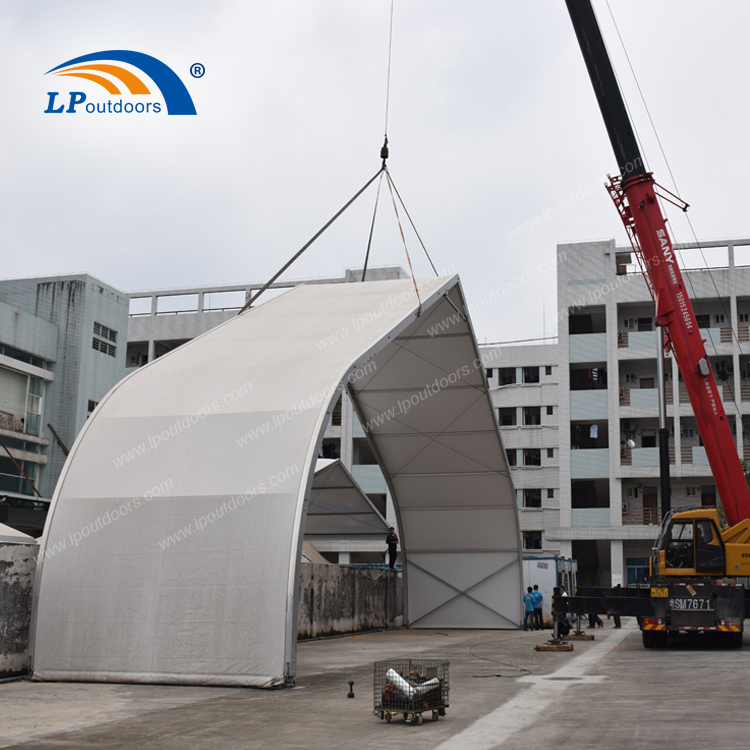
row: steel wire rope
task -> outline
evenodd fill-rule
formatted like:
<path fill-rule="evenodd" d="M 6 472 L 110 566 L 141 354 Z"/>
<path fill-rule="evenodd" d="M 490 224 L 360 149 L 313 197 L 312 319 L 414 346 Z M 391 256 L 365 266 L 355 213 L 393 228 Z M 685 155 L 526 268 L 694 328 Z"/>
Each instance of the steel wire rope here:
<path fill-rule="evenodd" d="M 320 229 L 313 236 L 258 292 L 249 299 L 239 312 L 238 315 L 243 313 L 286 271 L 354 202 L 384 171 L 384 166 L 381 166 L 377 173 L 371 177 L 358 192 Z"/>
<path fill-rule="evenodd" d="M 384 127 L 384 141 L 381 151 L 382 165 L 389 183 L 389 189 L 392 195 L 394 191 L 435 275 L 439 275 L 413 220 L 386 166 L 386 161 L 389 155 L 388 142 L 388 125 L 390 105 L 391 72 L 392 68 L 394 0 L 391 0 L 390 12 L 386 83 Z M 370 254 L 382 180 L 379 182 L 368 240 L 362 277 L 362 281 L 365 281 Z M 418 298 L 419 294 L 411 261 L 408 251 L 396 204 L 394 199 L 394 209 L 404 245 Z"/>
<path fill-rule="evenodd" d="M 605 0 L 607 7 L 633 78 L 666 167 L 671 179 L 675 194 L 681 199 L 679 188 L 668 158 L 647 103 L 631 60 L 610 5 L 609 0 Z M 741 348 L 737 332 L 732 325 L 731 310 L 727 310 L 723 302 L 716 283 L 691 220 L 685 208 L 684 213 L 691 233 L 699 251 L 713 288 L 722 313 L 729 321 L 729 326 L 732 339 L 741 355 Z M 686 272 L 685 276 L 691 292 L 691 302 L 698 310 L 700 314 L 704 315 L 700 300 L 696 296 L 692 280 L 687 271 L 681 249 L 675 248 L 682 266 Z M 734 435 L 736 440 L 736 422 L 738 418 L 742 426 L 743 435 L 750 441 L 750 432 L 743 421 L 740 406 L 737 400 L 736 390 L 733 381 L 731 391 L 733 404 L 736 410 Z M 668 220 L 668 212 L 661 196 L 654 190 L 659 203 L 663 213 Z M 708 339 L 717 361 L 720 356 L 715 343 L 709 335 Z M 646 162 L 645 152 L 641 142 L 641 147 L 645 164 Z M 732 371 L 734 370 L 732 352 Z M 678 382 L 678 399 L 679 397 L 679 380 Z M 742 459 L 744 461 L 744 449 Z M 636 132 L 636 137 L 640 140 Z"/>
<path fill-rule="evenodd" d="M 387 63 L 384 125 L 384 143 L 381 149 L 382 166 L 384 171 L 387 157 L 388 159 L 388 127 L 391 71 L 392 55 L 393 27 L 394 5 L 395 0 L 391 0 L 389 24 L 389 33 Z M 362 282 L 366 281 L 366 276 L 375 224 L 379 201 L 380 191 L 382 184 L 382 173 L 379 182 L 373 212 L 362 275 Z"/>
<path fill-rule="evenodd" d="M 387 183 L 391 197 L 399 229 L 411 274 L 413 283 L 419 304 L 419 307 L 417 313 L 417 317 L 421 316 L 422 310 L 422 304 L 420 295 L 406 241 L 402 225 L 400 219 L 390 176 L 386 167 L 385 171 Z"/>

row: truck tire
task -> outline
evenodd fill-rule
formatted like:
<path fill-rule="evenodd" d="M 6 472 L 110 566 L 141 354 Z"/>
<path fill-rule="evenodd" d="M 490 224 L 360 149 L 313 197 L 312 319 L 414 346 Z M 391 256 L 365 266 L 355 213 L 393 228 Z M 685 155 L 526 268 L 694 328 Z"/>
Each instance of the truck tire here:
<path fill-rule="evenodd" d="M 642 643 L 645 648 L 655 648 L 656 644 L 656 634 L 654 631 L 650 631 L 642 630 Z"/>

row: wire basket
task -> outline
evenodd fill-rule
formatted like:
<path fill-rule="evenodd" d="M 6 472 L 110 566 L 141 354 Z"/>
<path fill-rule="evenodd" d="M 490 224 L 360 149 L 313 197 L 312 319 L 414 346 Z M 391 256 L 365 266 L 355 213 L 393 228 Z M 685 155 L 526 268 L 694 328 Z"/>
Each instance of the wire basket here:
<path fill-rule="evenodd" d="M 449 704 L 449 661 L 419 659 L 392 659 L 374 663 L 374 682 L 373 709 L 375 713 L 382 712 L 420 714 L 424 711 L 440 711 L 440 715 L 444 715 L 444 710 Z"/>

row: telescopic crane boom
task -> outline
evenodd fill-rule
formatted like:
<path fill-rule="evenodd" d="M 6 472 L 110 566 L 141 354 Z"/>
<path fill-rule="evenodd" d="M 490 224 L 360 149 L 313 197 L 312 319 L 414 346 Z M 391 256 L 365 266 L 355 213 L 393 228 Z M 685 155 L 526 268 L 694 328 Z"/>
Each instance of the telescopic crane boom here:
<path fill-rule="evenodd" d="M 611 178 L 607 187 L 622 219 L 655 303 L 657 325 L 664 327 L 664 348 L 673 352 L 687 390 L 726 517 L 731 526 L 750 517 L 750 494 L 733 436 L 704 346 L 704 342 L 688 297 L 658 198 L 677 203 L 685 211 L 688 206 L 654 182 L 652 173 L 646 170 L 591 4 L 589 0 L 565 0 L 620 170 L 619 177 Z"/>

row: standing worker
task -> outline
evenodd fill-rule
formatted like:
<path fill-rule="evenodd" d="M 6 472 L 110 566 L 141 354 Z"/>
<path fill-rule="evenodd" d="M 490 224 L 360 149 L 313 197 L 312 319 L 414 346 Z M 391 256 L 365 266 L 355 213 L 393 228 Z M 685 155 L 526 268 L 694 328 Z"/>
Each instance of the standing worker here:
<path fill-rule="evenodd" d="M 527 592 L 523 597 L 523 601 L 525 610 L 523 630 L 534 630 L 534 605 L 535 599 L 532 587 L 527 587 Z"/>
<path fill-rule="evenodd" d="M 534 606 L 534 630 L 543 630 L 544 626 L 543 621 L 543 608 L 542 610 L 543 595 L 539 590 L 538 584 L 533 586 Z"/>
<path fill-rule="evenodd" d="M 388 547 L 389 561 L 389 568 L 393 570 L 395 567 L 397 556 L 397 551 L 398 539 L 394 527 L 390 527 L 389 532 L 386 538 L 386 543 Z"/>

